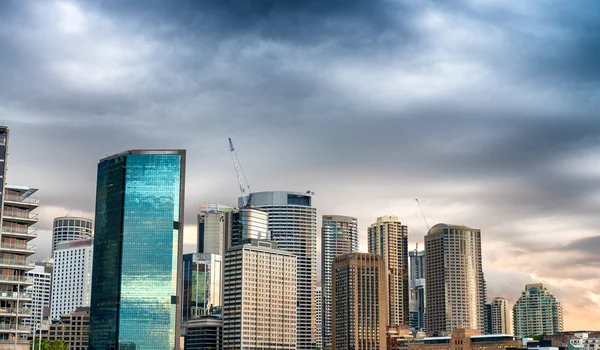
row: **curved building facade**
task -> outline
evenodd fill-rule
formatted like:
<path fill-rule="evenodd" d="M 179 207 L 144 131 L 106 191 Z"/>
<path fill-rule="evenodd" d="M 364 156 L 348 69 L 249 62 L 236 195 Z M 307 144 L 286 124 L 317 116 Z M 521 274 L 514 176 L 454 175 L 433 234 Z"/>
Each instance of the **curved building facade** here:
<path fill-rule="evenodd" d="M 454 329 L 463 328 L 478 329 L 483 332 L 485 327 L 484 320 L 484 309 L 486 300 L 484 276 L 482 270 L 481 247 L 481 230 L 458 225 L 438 224 L 431 228 L 425 238 L 425 250 L 427 255 L 426 274 L 427 287 L 426 292 L 427 308 L 426 327 L 428 335 L 439 336 L 450 335 Z"/>
<path fill-rule="evenodd" d="M 54 219 L 53 227 L 52 248 L 52 253 L 56 250 L 59 243 L 92 238 L 93 221 L 90 219 L 79 217 L 68 217 L 58 217 Z"/>
<path fill-rule="evenodd" d="M 562 306 L 544 284 L 540 283 L 534 284 L 527 284 L 519 299 L 518 299 L 513 307 L 514 334 L 518 336 L 525 336 L 535 334 L 555 334 L 563 331 L 563 313 Z"/>

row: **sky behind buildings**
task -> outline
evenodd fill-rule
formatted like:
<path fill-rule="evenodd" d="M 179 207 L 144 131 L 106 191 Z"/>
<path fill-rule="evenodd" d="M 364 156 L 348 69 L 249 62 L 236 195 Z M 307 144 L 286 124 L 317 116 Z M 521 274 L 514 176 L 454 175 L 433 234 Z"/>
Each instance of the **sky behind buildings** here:
<path fill-rule="evenodd" d="M 482 229 L 483 263 L 489 298 L 504 296 L 514 303 L 526 283 L 543 281 L 564 305 L 566 329 L 600 328 L 600 117 L 600 6 L 597 1 L 487 0 L 443 1 L 205 1 L 179 1 L 176 6 L 160 1 L 110 1 L 80 2 L 58 1 L 0 1 L 0 123 L 11 127 L 8 182 L 38 187 L 41 238 L 37 239 L 39 259 L 49 252 L 52 218 L 67 214 L 93 217 L 97 160 L 131 148 L 187 148 L 186 243 L 195 247 L 194 221 L 198 205 L 210 202 L 235 205 L 239 194 L 226 138 L 232 137 L 252 190 L 313 190 L 318 213 L 357 216 L 362 250 L 366 250 L 366 229 L 380 215 L 397 215 L 409 228 L 410 243 L 422 242 L 426 227 L 414 199 L 419 198 L 430 226 L 443 221 Z"/>

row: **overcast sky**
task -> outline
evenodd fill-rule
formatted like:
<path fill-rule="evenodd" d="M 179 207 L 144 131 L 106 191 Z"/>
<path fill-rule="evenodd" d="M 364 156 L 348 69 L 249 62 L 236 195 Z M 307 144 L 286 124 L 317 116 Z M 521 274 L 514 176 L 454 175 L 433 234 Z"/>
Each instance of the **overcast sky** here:
<path fill-rule="evenodd" d="M 186 225 L 187 252 L 195 245 L 194 224 L 198 205 L 209 202 L 236 205 L 239 192 L 226 138 L 232 137 L 252 190 L 314 191 L 318 214 L 352 215 L 359 219 L 362 251 L 366 249 L 366 227 L 382 215 L 396 215 L 408 226 L 411 245 L 422 241 L 427 229 L 414 199 L 419 198 L 430 226 L 443 221 L 482 229 L 484 269 L 488 285 L 488 297 L 504 296 L 514 303 L 526 283 L 545 282 L 565 306 L 566 329 L 600 329 L 600 4 L 595 0 L 572 0 L 358 1 L 233 1 L 215 0 L 167 2 L 161 1 L 0 1 L 0 123 L 11 127 L 8 182 L 39 188 L 40 215 L 37 259 L 48 255 L 53 217 L 67 214 L 93 217 L 97 161 L 101 158 L 131 148 L 187 148 Z"/>

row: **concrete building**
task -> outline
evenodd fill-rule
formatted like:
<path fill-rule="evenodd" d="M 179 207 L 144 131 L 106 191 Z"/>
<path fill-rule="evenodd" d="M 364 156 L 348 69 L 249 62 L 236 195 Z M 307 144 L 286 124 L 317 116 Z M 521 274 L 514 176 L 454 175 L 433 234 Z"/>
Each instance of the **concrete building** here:
<path fill-rule="evenodd" d="M 322 306 L 323 305 L 322 300 L 322 285 L 318 285 L 316 288 L 315 294 L 316 316 L 315 315 L 316 323 L 316 349 L 323 349 L 323 345 L 322 328 L 323 327 L 322 316 L 323 309 Z"/>
<path fill-rule="evenodd" d="M 228 248 L 238 245 L 242 241 L 247 239 L 270 240 L 271 238 L 268 227 L 269 223 L 268 213 L 256 207 L 244 207 L 235 210 L 232 215 L 232 222 L 231 239 L 228 243 Z"/>
<path fill-rule="evenodd" d="M 569 341 L 567 345 L 568 350 L 600 350 L 600 337 L 596 336 L 594 337 L 590 337 L 588 332 L 577 332 Z"/>
<path fill-rule="evenodd" d="M 357 219 L 353 217 L 337 215 L 322 215 L 321 243 L 322 263 L 321 261 L 322 299 L 322 333 L 323 343 L 326 347 L 331 345 L 332 319 L 332 269 L 334 260 L 337 255 L 353 253 L 358 251 L 358 230 Z"/>
<path fill-rule="evenodd" d="M 231 236 L 231 216 L 234 208 L 217 204 L 209 204 L 201 207 L 198 216 L 198 228 L 197 253 L 216 254 L 223 256 L 226 249 L 226 237 Z"/>
<path fill-rule="evenodd" d="M 60 320 L 62 315 L 69 314 L 81 307 L 90 307 L 93 255 L 93 238 L 79 240 L 64 241 L 57 244 L 53 255 L 54 264 L 53 271 L 50 317 L 52 321 L 56 320 Z"/>
<path fill-rule="evenodd" d="M 316 208 L 312 206 L 312 192 L 302 193 L 279 191 L 275 192 L 260 192 L 252 194 L 252 205 L 259 207 L 268 213 L 269 217 L 268 227 L 273 241 L 277 242 L 279 249 L 285 250 L 294 254 L 297 258 L 297 342 L 299 350 L 313 350 L 316 345 L 315 297 L 314 296 L 317 279 L 317 225 Z M 245 202 L 245 198 L 239 198 L 240 208 Z"/>
<path fill-rule="evenodd" d="M 382 256 L 388 268 L 388 284 L 389 316 L 388 325 L 409 325 L 409 304 L 408 253 L 408 230 L 407 226 L 401 224 L 400 220 L 395 216 L 383 216 L 377 218 L 377 221 L 368 228 L 369 252 Z"/>
<path fill-rule="evenodd" d="M 187 326 L 187 333 L 185 337 L 185 350 L 218 350 L 222 349 L 222 342 L 223 320 L 216 316 L 201 316 L 196 319 L 192 319 Z"/>
<path fill-rule="evenodd" d="M 332 349 L 341 350 L 349 349 L 364 350 L 387 349 L 386 335 L 388 315 L 388 298 L 387 279 L 388 269 L 383 258 L 377 254 L 365 253 L 354 253 L 350 254 L 339 255 L 334 259 L 332 285 Z"/>
<path fill-rule="evenodd" d="M 90 307 L 90 349 L 180 349 L 181 289 L 181 276 L 185 174 L 185 150 L 130 150 L 100 160 L 98 166 L 91 302 Z"/>
<path fill-rule="evenodd" d="M 544 284 L 538 283 L 536 284 L 527 284 L 519 299 L 518 299 L 513 307 L 513 318 L 514 334 L 520 336 L 544 334 L 553 334 L 563 331 L 563 311 L 561 305 L 547 288 Z"/>
<path fill-rule="evenodd" d="M 490 310 L 485 313 L 489 315 L 489 327 L 485 327 L 489 329 L 489 334 L 511 334 L 511 326 L 510 328 L 511 321 L 509 313 L 508 302 L 507 298 L 495 297 L 489 304 L 486 304 L 486 309 Z"/>
<path fill-rule="evenodd" d="M 42 324 L 45 315 L 47 318 L 50 307 L 52 279 L 52 271 L 48 270 L 45 262 L 36 262 L 34 269 L 26 272 L 25 275 L 33 280 L 33 285 L 27 288 L 26 292 L 31 294 L 32 298 L 29 302 L 25 303 L 25 308 L 31 310 L 31 314 L 29 318 L 25 318 L 22 323 L 30 328 L 31 331 L 38 330 Z"/>
<path fill-rule="evenodd" d="M 61 315 L 59 321 L 49 325 L 48 334 L 48 340 L 51 341 L 61 340 L 65 342 L 70 350 L 87 350 L 89 345 L 89 333 L 90 311 L 89 307 L 80 307 L 71 313 Z"/>
<path fill-rule="evenodd" d="M 387 344 L 387 350 L 396 350 L 407 349 L 408 344 L 413 341 L 414 337 L 410 326 L 404 325 L 398 325 L 394 326 L 388 326 L 386 334 Z"/>
<path fill-rule="evenodd" d="M 428 335 L 439 336 L 450 335 L 455 328 L 467 328 L 485 331 L 484 314 L 484 307 L 486 299 L 485 284 L 482 268 L 481 251 L 481 230 L 455 225 L 438 224 L 431 228 L 425 238 L 425 249 L 427 258 L 426 269 L 426 294 L 427 306 L 426 327 Z"/>
<path fill-rule="evenodd" d="M 92 238 L 93 234 L 93 221 L 90 219 L 79 217 L 72 217 L 66 216 L 64 217 L 58 217 L 54 219 L 53 226 L 52 246 L 51 257 L 56 249 L 58 244 L 62 242 L 66 242 L 87 239 Z"/>
<path fill-rule="evenodd" d="M 182 298 L 182 324 L 186 324 L 191 320 L 204 316 L 211 315 L 220 317 L 222 313 L 223 299 L 222 281 L 223 271 L 222 257 L 217 254 L 207 254 L 195 253 L 183 255 Z"/>
<path fill-rule="evenodd" d="M 480 330 L 470 329 L 456 328 L 452 331 L 450 336 L 434 337 L 425 338 L 422 341 L 413 343 L 408 345 L 408 350 L 492 350 L 516 348 L 520 348 L 523 344 L 521 339 L 512 335 L 503 334 L 481 335 Z"/>
<path fill-rule="evenodd" d="M 297 267 L 297 257 L 291 253 L 277 248 L 277 242 L 254 240 L 250 239 L 242 242 L 226 252 L 224 267 L 225 271 L 224 275 L 223 338 L 223 349 L 297 349 L 296 325 L 297 313 L 297 292 L 296 287 Z"/>

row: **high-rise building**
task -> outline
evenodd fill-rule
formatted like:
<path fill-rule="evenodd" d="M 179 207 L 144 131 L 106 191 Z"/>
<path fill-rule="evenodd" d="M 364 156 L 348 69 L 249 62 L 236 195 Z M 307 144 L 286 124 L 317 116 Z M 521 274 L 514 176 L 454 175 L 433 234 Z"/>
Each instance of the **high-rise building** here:
<path fill-rule="evenodd" d="M 410 268 L 410 286 L 414 285 L 416 280 L 425 278 L 425 251 L 419 251 L 417 249 L 409 252 Z"/>
<path fill-rule="evenodd" d="M 228 248 L 238 245 L 243 240 L 250 239 L 267 240 L 271 239 L 268 228 L 269 218 L 268 213 L 256 207 L 246 207 L 235 210 L 232 215 L 231 241 L 227 242 Z"/>
<path fill-rule="evenodd" d="M 99 162 L 97 186 L 90 322 L 90 349 L 180 349 L 180 317 L 181 263 L 182 257 L 185 160 L 185 150 L 131 150 L 105 158 Z"/>
<path fill-rule="evenodd" d="M 323 349 L 322 326 L 322 287 L 323 286 L 319 285 L 316 287 L 315 294 L 316 316 L 315 315 L 316 323 L 316 349 Z"/>
<path fill-rule="evenodd" d="M 322 215 L 321 244 L 321 251 L 322 255 L 321 270 L 321 275 L 323 291 L 322 310 L 322 318 L 323 322 L 322 329 L 323 344 L 326 346 L 331 346 L 332 318 L 332 270 L 334 259 L 337 255 L 353 253 L 358 251 L 358 230 L 357 219 L 353 217 L 336 215 Z"/>
<path fill-rule="evenodd" d="M 563 331 L 563 310 L 561 305 L 543 283 L 537 283 L 535 284 L 527 284 L 520 297 L 513 306 L 513 318 L 514 334 L 520 336 L 546 334 L 553 334 Z"/>
<path fill-rule="evenodd" d="M 410 251 L 409 254 L 410 269 L 409 280 L 410 295 L 409 300 L 410 318 L 409 322 L 411 327 L 417 330 L 425 329 L 425 312 L 426 308 L 425 291 L 426 282 L 425 277 L 425 251 L 419 251 L 416 248 L 414 251 Z"/>
<path fill-rule="evenodd" d="M 387 280 L 388 270 L 383 258 L 377 254 L 365 253 L 351 253 L 337 256 L 334 260 L 332 286 L 333 290 L 332 307 L 332 349 L 339 350 L 353 349 L 358 350 L 372 350 L 386 349 L 386 336 L 388 317 L 388 295 Z"/>
<path fill-rule="evenodd" d="M 439 336 L 450 335 L 455 328 L 467 328 L 485 331 L 484 326 L 485 284 L 482 271 L 481 248 L 481 230 L 455 225 L 438 224 L 431 228 L 425 237 L 426 265 L 426 296 L 427 304 L 426 327 L 428 335 Z"/>
<path fill-rule="evenodd" d="M 199 253 L 224 255 L 225 250 L 227 249 L 225 239 L 231 235 L 231 217 L 233 208 L 216 204 L 210 204 L 206 206 L 201 206 L 198 216 L 198 229 L 197 252 Z"/>
<path fill-rule="evenodd" d="M 492 306 L 489 302 L 484 305 L 484 334 L 493 334 L 492 331 Z"/>
<path fill-rule="evenodd" d="M 389 316 L 388 325 L 409 325 L 409 290 L 408 267 L 408 230 L 407 226 L 401 224 L 400 220 L 395 216 L 383 216 L 377 218 L 377 221 L 368 228 L 369 252 L 382 256 L 388 268 L 388 284 Z"/>
<path fill-rule="evenodd" d="M 89 343 L 89 331 L 90 311 L 88 307 L 81 307 L 70 313 L 61 315 L 59 321 L 49 325 L 48 334 L 48 340 L 51 341 L 62 340 L 67 344 L 68 349 L 79 350 L 87 350 Z"/>
<path fill-rule="evenodd" d="M 508 303 L 508 299 L 500 297 L 495 297 L 490 304 L 491 334 L 510 334 L 510 321 Z"/>
<path fill-rule="evenodd" d="M 216 315 L 221 316 L 223 303 L 222 285 L 222 277 L 223 269 L 221 256 L 217 254 L 209 254 L 195 253 L 183 255 L 182 296 L 182 324 L 186 324 L 193 319 L 208 315 Z"/>
<path fill-rule="evenodd" d="M 223 331 L 223 350 L 244 349 L 297 349 L 296 341 L 296 310 L 297 304 L 296 275 L 297 257 L 291 253 L 277 248 L 277 242 L 254 240 L 250 239 L 242 242 L 226 252 L 224 267 L 225 271 L 223 318 L 224 322 Z"/>
<path fill-rule="evenodd" d="M 90 238 L 86 239 L 71 241 L 65 241 L 57 244 L 53 255 L 54 265 L 53 269 L 52 286 L 51 306 L 50 315 L 51 320 L 60 320 L 61 315 L 69 314 L 81 307 L 89 307 L 90 303 L 92 274 L 93 252 L 93 239 Z"/>
<path fill-rule="evenodd" d="M 93 222 L 92 220 L 86 218 L 76 217 L 58 217 L 54 219 L 53 227 L 52 246 L 51 256 L 59 243 L 92 238 Z"/>
<path fill-rule="evenodd" d="M 0 223 L 2 223 L 3 213 L 3 200 L 5 189 L 6 179 L 7 161 L 8 151 L 9 129 L 5 126 L 0 126 Z"/>
<path fill-rule="evenodd" d="M 298 264 L 297 270 L 297 342 L 299 350 L 311 350 L 315 348 L 316 321 L 315 316 L 315 302 L 314 293 L 316 285 L 317 273 L 317 225 L 316 208 L 312 206 L 311 193 L 281 192 L 259 192 L 252 194 L 251 204 L 259 207 L 268 213 L 268 225 L 272 240 L 277 242 L 279 249 L 285 250 L 296 255 Z M 244 205 L 246 198 L 239 198 L 240 207 Z"/>
<path fill-rule="evenodd" d="M 223 321 L 220 317 L 208 315 L 209 316 L 200 316 L 199 318 L 190 320 L 190 321 L 187 327 L 187 333 L 185 337 L 185 350 L 213 350 L 222 349 L 222 339 Z"/>
<path fill-rule="evenodd" d="M 33 280 L 33 285 L 27 288 L 26 292 L 31 294 L 32 298 L 31 301 L 27 302 L 24 306 L 31 311 L 30 317 L 23 320 L 22 324 L 29 326 L 32 331 L 38 330 L 41 327 L 45 312 L 47 314 L 50 307 L 52 273 L 46 267 L 45 262 L 37 262 L 33 270 L 28 271 L 24 274 Z"/>
<path fill-rule="evenodd" d="M 26 338 L 32 327 L 38 323 L 43 311 L 44 299 L 42 295 L 36 295 L 35 303 L 31 293 L 32 289 L 36 291 L 46 288 L 43 283 L 47 277 L 49 282 L 50 275 L 35 279 L 28 272 L 34 268 L 35 263 L 26 259 L 36 252 L 36 247 L 27 243 L 37 237 L 37 231 L 31 228 L 38 220 L 38 215 L 32 212 L 39 206 L 39 200 L 30 196 L 38 190 L 22 186 L 3 185 L 5 180 L 1 180 L 4 191 L 2 202 L 2 224 L 0 249 L 3 255 L 0 259 L 0 267 L 2 271 L 0 278 L 0 308 L 10 311 L 0 314 L 0 343 L 7 342 L 13 342 L 15 336 L 19 339 Z M 27 343 L 18 345 L 28 349 Z"/>

